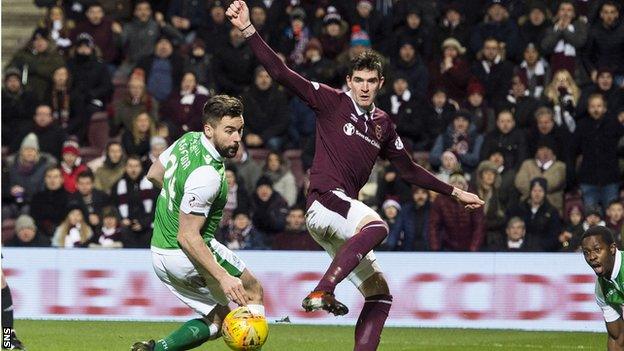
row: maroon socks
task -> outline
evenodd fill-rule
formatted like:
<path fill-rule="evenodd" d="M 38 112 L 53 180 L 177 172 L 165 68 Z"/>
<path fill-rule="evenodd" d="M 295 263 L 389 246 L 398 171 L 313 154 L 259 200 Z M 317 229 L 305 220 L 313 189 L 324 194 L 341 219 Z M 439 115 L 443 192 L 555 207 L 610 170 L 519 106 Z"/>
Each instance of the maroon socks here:
<path fill-rule="evenodd" d="M 391 295 L 380 294 L 372 296 L 366 298 L 365 302 L 357 322 L 355 332 L 355 342 L 354 351 L 376 351 L 379 344 L 381 333 L 391 307 L 392 299 Z"/>
<path fill-rule="evenodd" d="M 388 233 L 387 225 L 382 221 L 372 221 L 361 228 L 360 232 L 348 239 L 338 251 L 335 256 L 330 266 L 314 290 L 317 291 L 325 291 L 330 293 L 334 292 L 336 285 L 346 278 L 348 274 L 354 270 L 360 262 L 364 256 L 385 239 Z"/>

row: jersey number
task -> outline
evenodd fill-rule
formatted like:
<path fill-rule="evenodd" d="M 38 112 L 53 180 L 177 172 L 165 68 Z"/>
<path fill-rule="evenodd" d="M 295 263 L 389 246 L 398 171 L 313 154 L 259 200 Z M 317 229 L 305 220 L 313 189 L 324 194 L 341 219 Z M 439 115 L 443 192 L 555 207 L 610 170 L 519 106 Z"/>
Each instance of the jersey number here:
<path fill-rule="evenodd" d="M 177 168 L 177 159 L 176 155 L 171 154 L 169 158 L 169 162 L 168 162 L 170 166 L 166 169 L 164 176 L 165 184 L 165 188 L 162 189 L 165 193 L 165 197 L 167 200 L 167 206 L 169 211 L 173 211 L 173 202 L 176 194 L 175 189 L 176 178 L 175 175 L 175 171 Z"/>

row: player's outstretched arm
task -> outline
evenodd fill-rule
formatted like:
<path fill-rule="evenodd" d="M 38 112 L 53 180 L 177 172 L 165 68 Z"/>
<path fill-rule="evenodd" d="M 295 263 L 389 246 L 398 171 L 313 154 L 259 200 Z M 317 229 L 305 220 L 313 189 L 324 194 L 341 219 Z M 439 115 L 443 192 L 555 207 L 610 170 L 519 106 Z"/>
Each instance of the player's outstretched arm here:
<path fill-rule="evenodd" d="M 212 253 L 204 242 L 200 234 L 200 230 L 203 226 L 206 220 L 206 216 L 180 212 L 179 219 L 179 224 L 178 241 L 182 249 L 192 262 L 199 267 L 202 274 L 208 274 L 218 281 L 226 296 L 239 305 L 247 305 L 247 296 L 241 280 L 239 278 L 229 275 L 226 270 L 217 263 Z"/>
<path fill-rule="evenodd" d="M 157 188 L 162 188 L 163 184 L 165 169 L 163 165 L 158 158 L 151 166 L 146 176 L 149 181 Z"/>
<path fill-rule="evenodd" d="M 620 318 L 612 322 L 606 322 L 606 326 L 608 334 L 608 338 L 607 351 L 624 351 L 624 321 Z"/>

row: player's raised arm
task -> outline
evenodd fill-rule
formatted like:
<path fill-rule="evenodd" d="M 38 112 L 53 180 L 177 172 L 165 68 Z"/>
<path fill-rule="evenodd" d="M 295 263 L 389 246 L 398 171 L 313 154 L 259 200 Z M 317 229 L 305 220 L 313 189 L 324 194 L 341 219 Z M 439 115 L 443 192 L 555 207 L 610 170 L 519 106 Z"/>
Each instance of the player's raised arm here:
<path fill-rule="evenodd" d="M 315 92 L 322 86 L 317 83 L 313 83 L 291 70 L 267 44 L 260 36 L 250 21 L 249 10 L 245 2 L 246 1 L 236 0 L 231 3 L 226 12 L 226 15 L 234 26 L 242 31 L 256 57 L 269 74 L 273 79 L 293 92 L 314 109 L 319 108 Z"/>

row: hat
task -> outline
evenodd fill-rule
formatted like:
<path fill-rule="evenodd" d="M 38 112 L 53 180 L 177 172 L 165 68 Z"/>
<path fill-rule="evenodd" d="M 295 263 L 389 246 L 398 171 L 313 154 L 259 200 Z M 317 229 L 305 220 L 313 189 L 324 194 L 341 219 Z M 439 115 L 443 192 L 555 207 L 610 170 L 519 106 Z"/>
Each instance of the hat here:
<path fill-rule="evenodd" d="M 335 7 L 330 5 L 327 9 L 327 14 L 324 16 L 323 21 L 323 25 L 328 25 L 333 23 L 338 24 L 340 25 L 342 22 L 342 18 Z"/>
<path fill-rule="evenodd" d="M 601 66 L 603 67 L 599 67 L 597 71 L 597 77 L 604 73 L 609 73 L 612 77 L 613 75 L 613 71 L 610 67 L 606 66 Z"/>
<path fill-rule="evenodd" d="M 452 37 L 445 39 L 441 46 L 442 50 L 443 50 L 447 47 L 454 47 L 460 54 L 464 54 L 466 52 L 466 48 L 463 47 L 458 40 Z"/>
<path fill-rule="evenodd" d="M 498 174 L 498 167 L 493 162 L 485 160 L 480 163 L 477 169 L 477 174 L 479 174 L 487 170 L 487 171 L 491 171 L 497 174 Z"/>
<path fill-rule="evenodd" d="M 26 148 L 32 148 L 38 151 L 39 151 L 39 146 L 38 137 L 33 133 L 29 133 L 23 140 L 20 146 L 20 150 Z"/>
<path fill-rule="evenodd" d="M 398 201 L 397 201 L 394 199 L 388 199 L 384 201 L 382 205 L 382 209 L 384 210 L 389 207 L 394 207 L 398 210 L 400 211 L 401 210 L 401 206 Z"/>
<path fill-rule="evenodd" d="M 79 145 L 76 141 L 72 140 L 68 140 L 63 143 L 62 152 L 62 154 L 67 153 L 71 153 L 77 156 L 79 156 L 80 153 L 79 149 Z"/>
<path fill-rule="evenodd" d="M 297 7 L 293 9 L 290 14 L 290 20 L 292 21 L 296 19 L 298 19 L 302 21 L 305 21 L 306 17 L 306 13 L 304 9 L 300 7 Z"/>
<path fill-rule="evenodd" d="M 548 10 L 548 9 L 544 2 L 543 2 L 539 0 L 533 0 L 529 5 L 527 10 L 527 14 L 528 14 L 535 9 L 537 9 L 539 10 L 546 15 Z"/>
<path fill-rule="evenodd" d="M 467 96 L 470 96 L 476 93 L 478 93 L 483 96 L 485 95 L 485 89 L 483 85 L 477 80 L 473 80 L 468 84 L 467 89 Z"/>
<path fill-rule="evenodd" d="M 602 210 L 600 206 L 598 205 L 589 205 L 591 206 L 587 206 L 584 213 L 585 217 L 587 217 L 591 215 L 595 215 L 601 218 L 603 217 Z"/>
<path fill-rule="evenodd" d="M 92 36 L 88 33 L 83 32 L 78 35 L 75 42 L 75 47 L 78 47 L 82 45 L 86 45 L 91 48 L 94 48 L 95 46 L 94 40 Z"/>
<path fill-rule="evenodd" d="M 13 76 L 17 76 L 19 80 L 20 79 L 21 79 L 21 70 L 15 67 L 10 67 L 5 70 L 4 80 L 6 81 L 9 77 Z"/>
<path fill-rule="evenodd" d="M 544 192 L 547 192 L 548 188 L 547 180 L 544 178 L 540 177 L 536 177 L 530 180 L 530 188 L 528 189 L 533 189 L 535 185 L 540 185 L 544 190 Z"/>
<path fill-rule="evenodd" d="M 322 56 L 323 50 L 322 45 L 320 41 L 319 40 L 315 38 L 311 38 L 308 42 L 305 48 L 305 51 L 307 51 L 311 49 L 317 50 Z"/>
<path fill-rule="evenodd" d="M 150 140 L 150 147 L 156 146 L 160 145 L 161 146 L 167 147 L 168 146 L 167 142 L 163 137 L 157 136 L 153 136 Z"/>
<path fill-rule="evenodd" d="M 361 29 L 360 25 L 355 25 L 352 27 L 352 31 L 350 43 L 351 46 L 355 46 L 362 45 L 360 46 L 370 47 L 371 43 L 370 38 L 367 32 Z"/>
<path fill-rule="evenodd" d="M 257 188 L 263 185 L 267 185 L 272 188 L 273 186 L 273 181 L 267 176 L 261 176 L 258 180 L 256 184 L 256 188 Z"/>
<path fill-rule="evenodd" d="M 32 34 L 31 39 L 32 40 L 36 39 L 37 37 L 41 37 L 47 40 L 49 40 L 49 31 L 45 28 L 43 28 L 39 27 L 34 30 Z"/>
<path fill-rule="evenodd" d="M 34 230 L 34 231 L 38 230 L 34 220 L 31 216 L 25 214 L 21 214 L 17 219 L 15 223 L 15 231 L 18 232 L 22 230 L 23 229 L 29 228 Z"/>
<path fill-rule="evenodd" d="M 406 12 L 406 17 L 412 14 L 414 14 L 420 17 L 422 17 L 422 11 L 419 7 L 414 5 L 415 6 L 409 6 Z"/>
<path fill-rule="evenodd" d="M 192 43 L 191 45 L 192 49 L 199 48 L 205 49 L 206 47 L 206 46 L 205 42 L 201 39 L 200 38 L 196 38 Z"/>
<path fill-rule="evenodd" d="M 506 1 L 502 0 L 489 0 L 487 4 L 486 9 L 488 9 L 493 6 L 495 5 L 499 5 L 505 8 L 507 8 L 507 4 Z"/>

